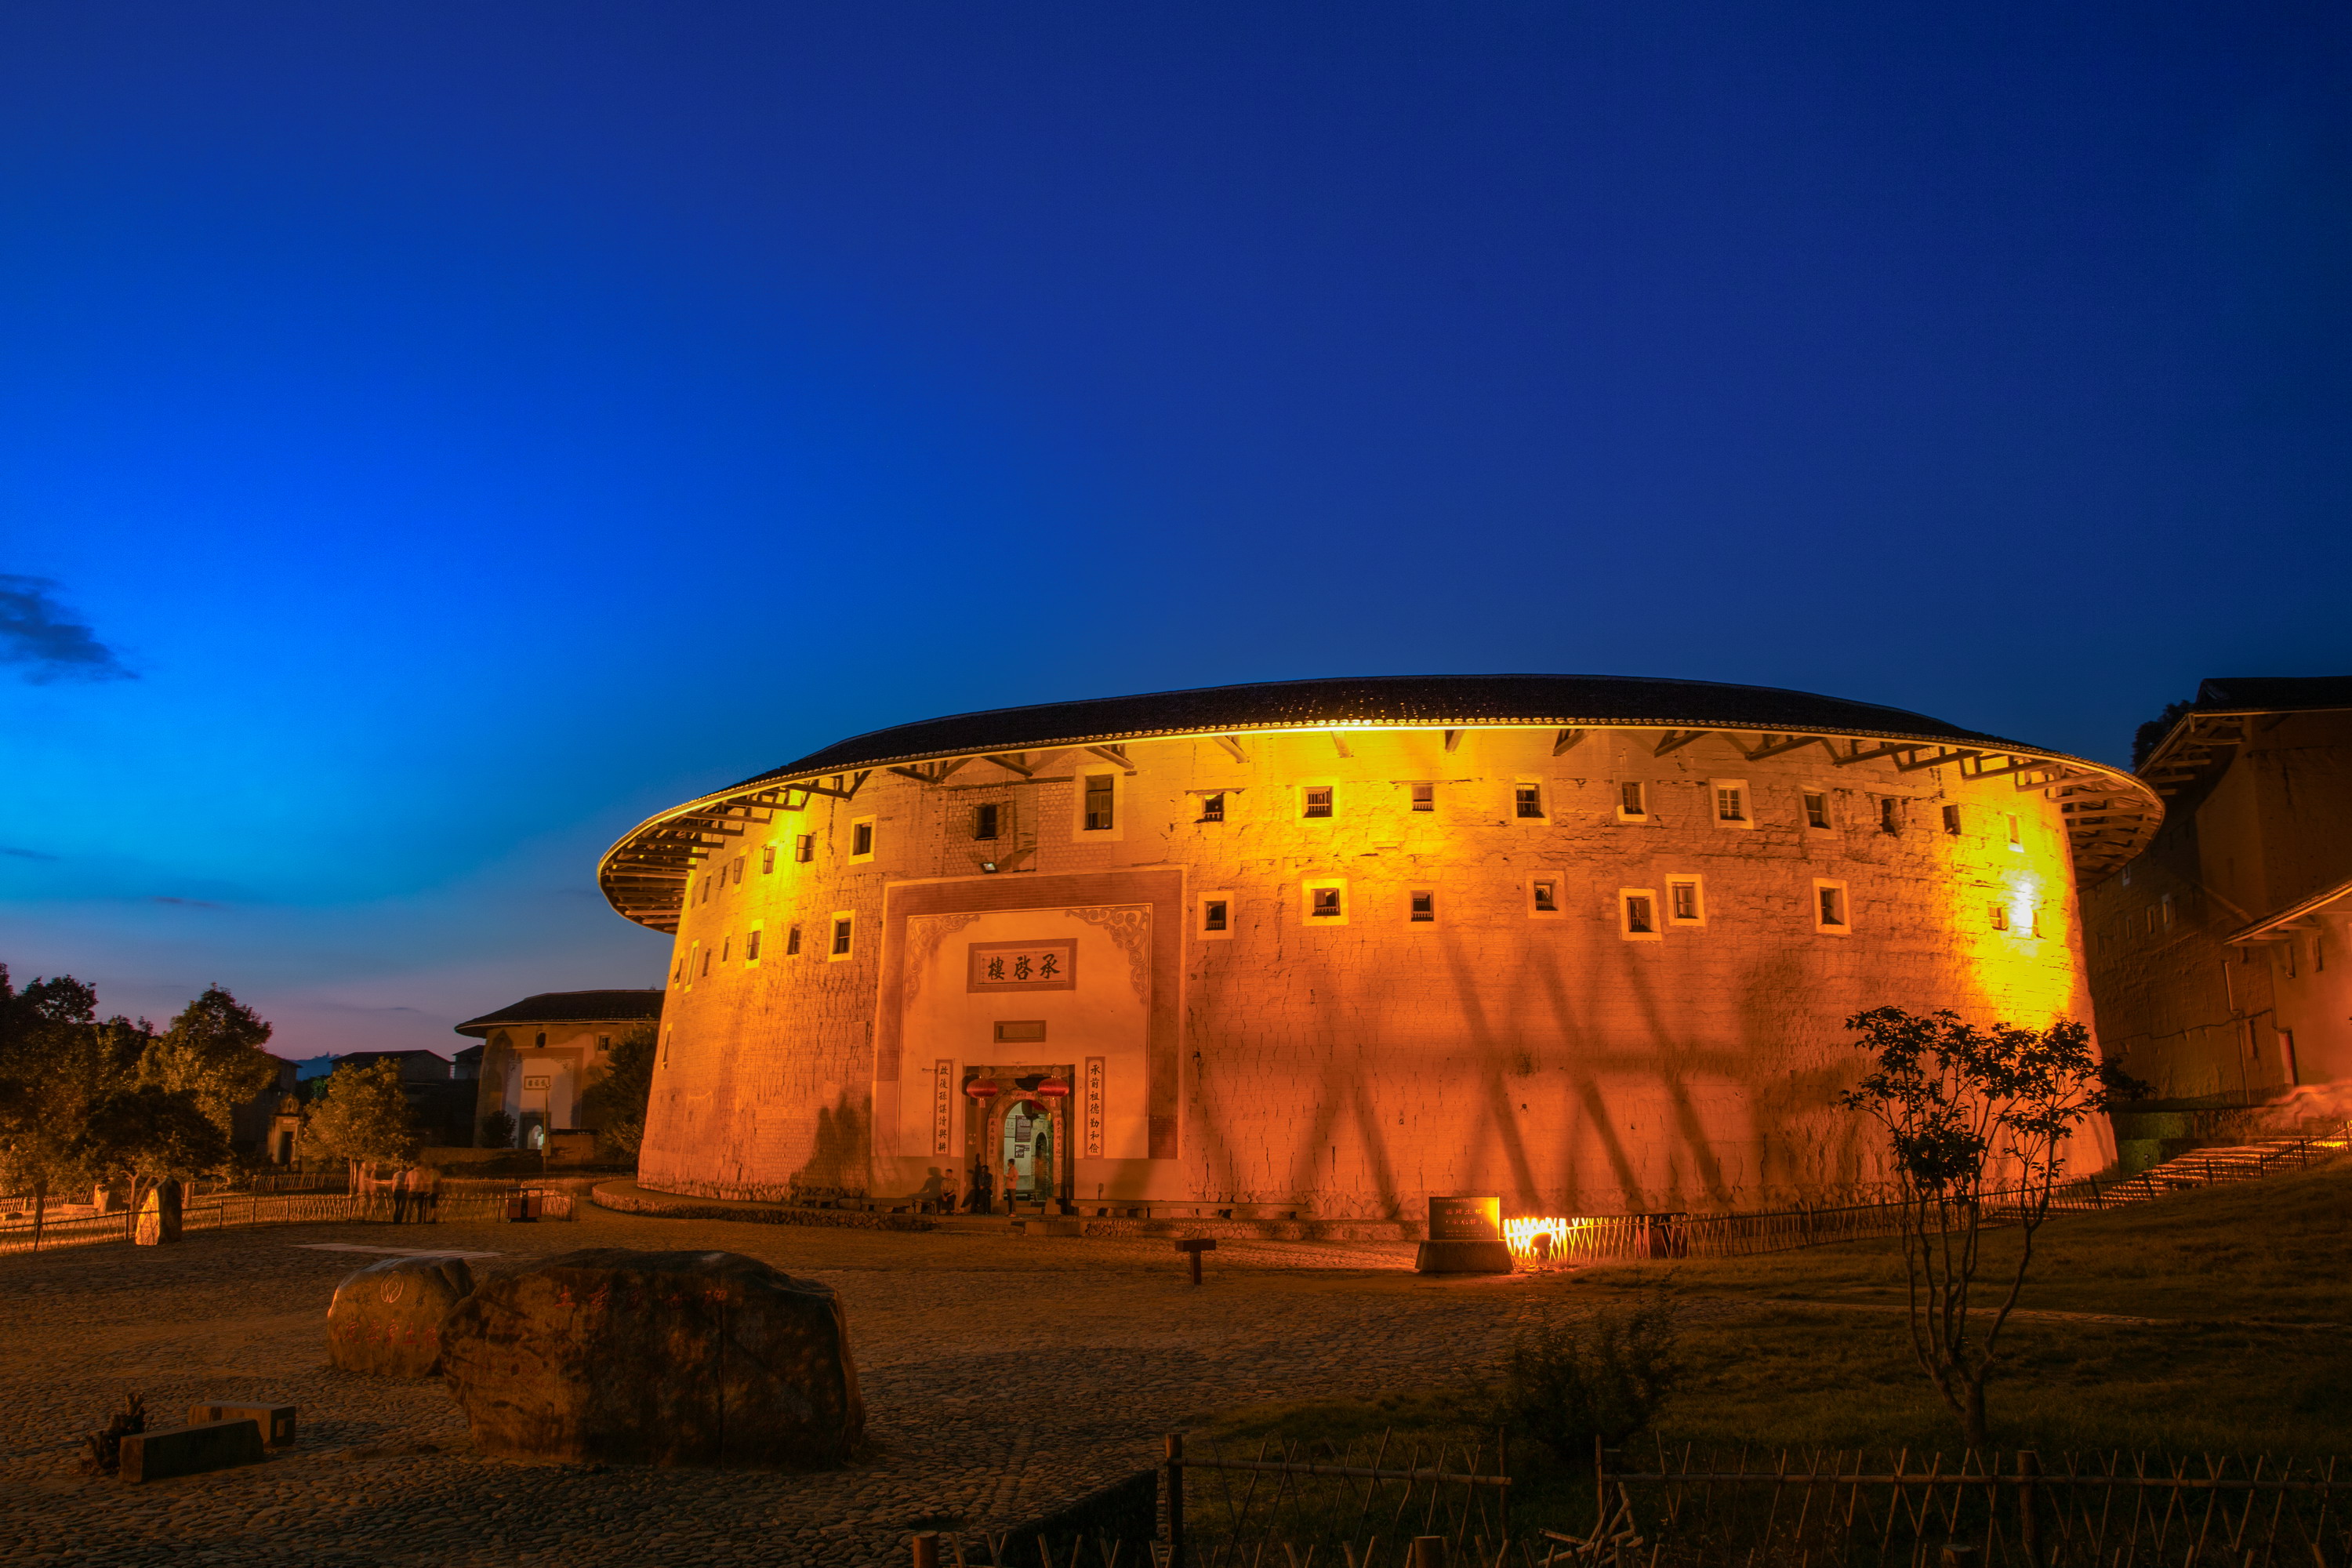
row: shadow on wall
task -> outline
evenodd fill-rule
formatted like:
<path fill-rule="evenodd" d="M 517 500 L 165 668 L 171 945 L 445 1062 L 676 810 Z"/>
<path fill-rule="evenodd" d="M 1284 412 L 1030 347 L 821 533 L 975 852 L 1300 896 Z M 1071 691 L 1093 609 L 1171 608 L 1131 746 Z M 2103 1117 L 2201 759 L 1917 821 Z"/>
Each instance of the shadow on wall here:
<path fill-rule="evenodd" d="M 1715 1003 L 1668 993 L 1667 980 L 1612 940 L 1529 964 L 1517 984 L 1506 986 L 1450 942 L 1441 956 L 1450 1006 L 1433 1010 L 1423 995 L 1378 994 L 1367 999 L 1343 950 L 1307 956 L 1295 976 L 1304 994 L 1360 1002 L 1332 1012 L 1353 1024 L 1322 1031 L 1311 1111 L 1294 1121 L 1255 1106 L 1275 1102 L 1248 1069 L 1192 1055 L 1202 1191 L 1244 1202 L 1284 1202 L 1318 1192 L 1352 1214 L 1401 1215 L 1426 1191 L 1494 1191 L 1514 1207 L 1568 1214 L 1718 1208 L 1831 1199 L 1875 1184 L 1879 1173 L 1867 1124 L 1834 1103 L 1865 1066 L 1842 1029 L 1872 977 L 1773 956 L 1742 968 Z M 1287 1191 L 1251 1191 L 1276 1171 Z"/>
<path fill-rule="evenodd" d="M 819 1108 L 811 1157 L 786 1180 L 790 1202 L 803 1202 L 818 1199 L 865 1198 L 867 1194 L 867 1155 L 871 1114 L 853 1104 L 845 1092 L 832 1106 Z"/>

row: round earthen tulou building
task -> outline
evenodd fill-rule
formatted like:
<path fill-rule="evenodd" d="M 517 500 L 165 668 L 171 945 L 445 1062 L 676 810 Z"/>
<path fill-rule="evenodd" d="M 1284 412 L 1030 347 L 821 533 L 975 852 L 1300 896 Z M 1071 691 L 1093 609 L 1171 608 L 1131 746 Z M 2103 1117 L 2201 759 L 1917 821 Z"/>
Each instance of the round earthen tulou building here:
<path fill-rule="evenodd" d="M 1843 1020 L 1865 1007 L 1945 1008 L 2029 1025 L 2088 1016 L 2076 889 L 2124 863 L 2153 835 L 2162 804 L 2130 773 L 1887 708 L 1779 689 L 1666 679 L 1522 675 L 1343 679 L 1240 686 L 1002 710 L 880 729 L 656 816 L 607 852 L 600 883 L 622 914 L 676 937 L 639 1180 L 647 1187 L 707 1196 L 907 1201 L 969 1189 L 975 1170 L 1093 1212 L 1200 1207 L 1305 1218 L 1413 1216 L 1427 1194 L 1501 1193 L 1507 1211 L 1568 1215 L 1752 1208 L 1865 1193 L 1880 1179 L 1865 1127 L 1832 1103 L 1861 1067 Z"/>

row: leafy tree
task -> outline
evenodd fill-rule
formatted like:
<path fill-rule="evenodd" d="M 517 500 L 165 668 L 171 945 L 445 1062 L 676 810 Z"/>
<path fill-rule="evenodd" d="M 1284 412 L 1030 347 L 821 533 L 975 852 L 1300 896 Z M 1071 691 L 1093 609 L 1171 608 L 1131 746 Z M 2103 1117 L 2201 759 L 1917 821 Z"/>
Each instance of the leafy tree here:
<path fill-rule="evenodd" d="M 609 1052 L 605 1073 L 586 1089 L 580 1100 L 583 1117 L 598 1130 L 600 1143 L 613 1152 L 635 1158 L 642 1144 L 656 1054 L 657 1032 L 652 1025 L 639 1025 L 617 1039 Z"/>
<path fill-rule="evenodd" d="M 491 1112 L 482 1119 L 480 1135 L 482 1147 L 509 1149 L 513 1147 L 517 1131 L 517 1121 L 511 1114 L 502 1110 Z"/>
<path fill-rule="evenodd" d="M 2148 1090 L 2098 1058 L 2086 1027 L 2064 1019 L 2039 1031 L 1997 1024 L 1984 1030 L 1945 1010 L 1924 1017 L 1886 1006 L 1855 1015 L 1846 1023 L 1875 1058 L 1874 1068 L 1838 1103 L 1872 1115 L 1886 1133 L 1899 1193 L 1913 1343 L 1919 1365 L 1961 1423 L 1969 1447 L 1987 1443 L 1984 1390 L 1996 1364 L 1998 1340 L 2019 1299 L 2032 1261 L 2034 1237 L 2048 1215 L 2068 1139 L 2089 1116 Z M 2022 1232 L 2017 1259 L 1990 1313 L 1971 1315 L 1983 1226 L 1994 1215 Z"/>
<path fill-rule="evenodd" d="M 366 1064 L 349 1063 L 337 1066 L 312 1103 L 302 1134 L 306 1147 L 348 1161 L 356 1192 L 359 1163 L 370 1161 L 404 1162 L 415 1153 L 420 1141 L 402 1083 L 400 1061 L 387 1057 Z"/>
<path fill-rule="evenodd" d="M 2182 717 L 2191 711 L 2194 706 L 2192 701 L 2184 700 L 2168 703 L 2162 709 L 2158 718 L 2139 724 L 2135 733 L 2132 764 L 2135 769 L 2139 768 Z"/>
<path fill-rule="evenodd" d="M 151 1031 L 120 1017 L 99 1023 L 95 989 L 68 976 L 33 980 L 20 991 L 12 986 L 5 965 L 0 965 L 0 1187 L 32 1193 L 37 1226 L 50 1193 L 88 1181 L 93 1175 L 77 1151 L 76 1141 L 96 1105 L 111 1094 L 131 1087 Z"/>
<path fill-rule="evenodd" d="M 187 1093 L 225 1134 L 231 1129 L 235 1109 L 252 1100 L 277 1080 L 278 1062 L 261 1048 L 272 1035 L 272 1026 L 215 984 L 192 1003 L 147 1047 L 138 1068 L 141 1084 Z"/>
<path fill-rule="evenodd" d="M 231 1161 L 226 1133 L 207 1115 L 192 1091 L 145 1085 L 109 1095 L 96 1104 L 72 1142 L 73 1154 L 82 1167 L 103 1177 L 129 1177 L 137 1194 L 163 1180 L 194 1178 L 218 1171 Z"/>

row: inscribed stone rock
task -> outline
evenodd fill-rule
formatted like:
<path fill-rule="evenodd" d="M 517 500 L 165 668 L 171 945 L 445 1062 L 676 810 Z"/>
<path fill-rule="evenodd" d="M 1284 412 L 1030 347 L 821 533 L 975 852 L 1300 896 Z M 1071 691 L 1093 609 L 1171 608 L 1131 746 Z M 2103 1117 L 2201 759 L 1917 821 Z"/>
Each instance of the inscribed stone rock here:
<path fill-rule="evenodd" d="M 644 1252 L 602 1248 L 572 1252 L 491 1280 L 452 1311 L 443 1328 L 444 1373 L 482 1452 L 509 1458 L 678 1465 L 811 1467 L 838 1463 L 862 1442 L 864 1412 L 842 1307 L 830 1287 L 786 1276 L 758 1259 L 726 1252 Z"/>
<path fill-rule="evenodd" d="M 440 1328 L 445 1316 L 474 1288 L 470 1270 L 463 1258 L 431 1256 L 389 1258 L 351 1274 L 339 1285 L 328 1313 L 331 1363 L 344 1370 L 384 1376 L 424 1378 L 438 1369 L 442 1348 Z"/>

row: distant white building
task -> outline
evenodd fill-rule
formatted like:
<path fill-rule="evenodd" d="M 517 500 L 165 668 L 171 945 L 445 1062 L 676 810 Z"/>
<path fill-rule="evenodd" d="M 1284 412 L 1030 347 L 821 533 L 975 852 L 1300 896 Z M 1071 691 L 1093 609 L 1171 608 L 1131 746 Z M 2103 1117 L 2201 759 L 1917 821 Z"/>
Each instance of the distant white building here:
<path fill-rule="evenodd" d="M 473 1115 L 474 1141 L 479 1144 L 483 1121 L 500 1110 L 515 1118 L 520 1147 L 541 1147 L 549 1131 L 578 1129 L 580 1096 L 603 1074 L 614 1042 L 634 1028 L 658 1024 L 666 994 L 658 988 L 540 994 L 455 1026 L 457 1033 L 481 1039 L 479 1076 Z"/>

